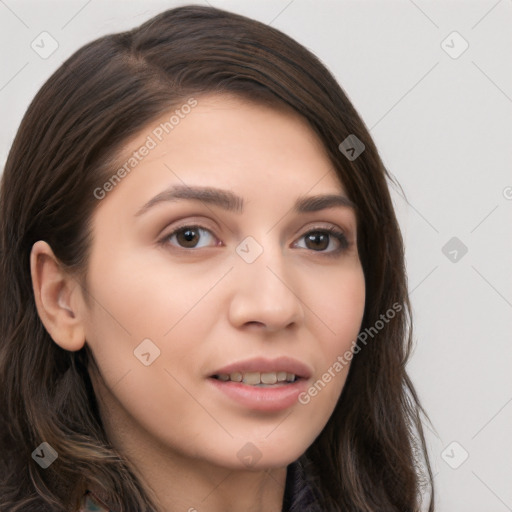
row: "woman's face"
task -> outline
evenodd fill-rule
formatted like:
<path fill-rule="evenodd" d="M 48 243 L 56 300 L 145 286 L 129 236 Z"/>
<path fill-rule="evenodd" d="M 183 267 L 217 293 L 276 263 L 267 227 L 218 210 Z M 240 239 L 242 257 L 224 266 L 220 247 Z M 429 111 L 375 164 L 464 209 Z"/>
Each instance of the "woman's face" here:
<path fill-rule="evenodd" d="M 89 304 L 82 302 L 86 341 L 93 353 L 102 377 L 92 375 L 107 431 L 113 442 L 142 458 L 152 452 L 233 468 L 285 466 L 300 456 L 320 433 L 332 413 L 346 379 L 349 366 L 338 363 L 358 334 L 364 309 L 365 282 L 357 250 L 355 213 L 316 135 L 302 118 L 292 112 L 270 109 L 227 95 L 198 96 L 196 106 L 185 108 L 169 123 L 172 111 L 151 125 L 126 147 L 118 168 L 127 165 L 101 192 L 97 190 L 98 206 L 93 217 L 93 242 L 87 280 Z"/>

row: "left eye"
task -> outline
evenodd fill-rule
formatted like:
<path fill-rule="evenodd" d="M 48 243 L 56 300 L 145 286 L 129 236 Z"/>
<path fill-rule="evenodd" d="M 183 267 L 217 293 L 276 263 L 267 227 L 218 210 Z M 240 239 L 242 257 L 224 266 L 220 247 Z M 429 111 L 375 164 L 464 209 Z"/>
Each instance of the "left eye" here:
<path fill-rule="evenodd" d="M 211 232 L 198 226 L 185 226 L 176 230 L 165 238 L 173 245 L 176 245 L 182 248 L 187 248 L 192 249 L 216 245 L 215 238 Z"/>
<path fill-rule="evenodd" d="M 303 245 L 298 241 L 295 246 L 319 252 L 337 252 L 347 248 L 348 246 L 348 241 L 343 233 L 333 228 L 327 229 L 316 229 L 308 232 L 302 236 L 300 240 L 304 240 Z"/>

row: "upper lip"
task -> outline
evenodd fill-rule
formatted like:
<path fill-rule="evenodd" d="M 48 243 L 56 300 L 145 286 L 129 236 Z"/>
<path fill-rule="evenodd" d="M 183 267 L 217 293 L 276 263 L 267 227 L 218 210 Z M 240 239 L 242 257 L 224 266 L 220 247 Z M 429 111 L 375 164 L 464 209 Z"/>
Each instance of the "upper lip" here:
<path fill-rule="evenodd" d="M 256 358 L 235 362 L 225 366 L 213 372 L 211 376 L 222 374 L 231 374 L 235 372 L 259 372 L 263 373 L 268 372 L 277 372 L 281 371 L 294 374 L 297 378 L 308 378 L 312 375 L 312 371 L 309 366 L 295 359 L 284 356 L 272 359 L 262 358 Z"/>

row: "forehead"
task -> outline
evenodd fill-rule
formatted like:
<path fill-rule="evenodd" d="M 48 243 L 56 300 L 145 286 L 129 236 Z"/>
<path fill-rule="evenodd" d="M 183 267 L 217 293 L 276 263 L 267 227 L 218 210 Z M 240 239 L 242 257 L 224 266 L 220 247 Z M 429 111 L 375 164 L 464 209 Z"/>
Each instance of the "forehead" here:
<path fill-rule="evenodd" d="M 261 191 L 282 196 L 287 194 L 302 195 L 310 191 L 321 194 L 323 190 L 344 192 L 322 142 L 305 118 L 286 105 L 270 106 L 229 94 L 211 94 L 186 98 L 172 109 L 142 128 L 136 137 L 126 143 L 117 159 L 116 165 L 118 169 L 125 168 L 127 172 L 122 173 L 136 190 L 154 185 L 150 193 L 157 192 L 157 181 L 190 185 L 208 184 L 228 188 L 236 188 L 240 194 L 252 195 Z"/>

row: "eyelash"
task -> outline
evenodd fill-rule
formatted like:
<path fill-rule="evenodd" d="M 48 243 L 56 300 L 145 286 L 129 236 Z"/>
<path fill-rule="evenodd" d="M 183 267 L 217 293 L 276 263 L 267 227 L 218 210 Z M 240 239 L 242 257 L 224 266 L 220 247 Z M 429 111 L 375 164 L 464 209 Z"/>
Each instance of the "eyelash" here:
<path fill-rule="evenodd" d="M 337 256 L 339 255 L 349 248 L 350 244 L 344 233 L 335 227 L 315 227 L 310 229 L 299 238 L 302 239 L 308 235 L 315 233 L 327 234 L 334 238 L 338 241 L 339 247 L 330 251 L 316 251 L 312 249 L 307 249 L 312 252 L 319 253 L 328 256 Z M 169 245 L 171 237 L 189 229 L 192 230 L 205 231 L 209 233 L 212 237 L 216 239 L 215 235 L 211 231 L 211 230 L 203 226 L 196 224 L 192 224 L 188 225 L 185 225 L 178 227 L 168 234 L 159 240 L 159 244 L 164 245 Z M 194 247 L 190 248 L 182 247 L 178 245 L 177 248 L 184 250 L 199 250 Z"/>

